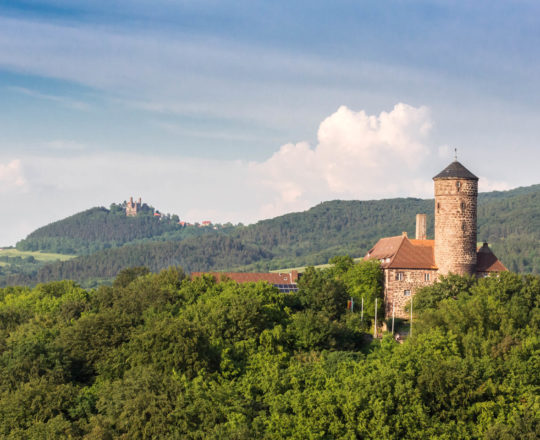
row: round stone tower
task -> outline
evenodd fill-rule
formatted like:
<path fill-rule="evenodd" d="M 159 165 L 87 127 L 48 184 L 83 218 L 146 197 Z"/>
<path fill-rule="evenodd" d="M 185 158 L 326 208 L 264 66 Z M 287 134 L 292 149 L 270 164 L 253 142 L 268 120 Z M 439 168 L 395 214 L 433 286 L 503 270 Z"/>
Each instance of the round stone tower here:
<path fill-rule="evenodd" d="M 435 190 L 435 261 L 440 274 L 456 273 L 461 275 L 468 274 L 476 274 L 477 252 L 476 248 L 477 240 L 477 208 L 478 178 L 469 171 L 460 163 L 456 160 L 441 172 L 433 178 Z"/>

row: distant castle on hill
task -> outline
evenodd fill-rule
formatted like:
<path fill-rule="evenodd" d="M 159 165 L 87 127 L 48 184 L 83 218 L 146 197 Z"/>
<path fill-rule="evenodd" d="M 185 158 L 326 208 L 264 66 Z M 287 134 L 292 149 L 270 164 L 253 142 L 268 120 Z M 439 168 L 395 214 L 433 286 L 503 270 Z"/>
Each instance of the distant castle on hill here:
<path fill-rule="evenodd" d="M 381 238 L 366 255 L 365 259 L 379 259 L 384 272 L 384 296 L 386 315 L 392 315 L 393 310 L 396 317 L 406 317 L 404 307 L 419 288 L 433 284 L 439 276 L 451 273 L 462 275 L 473 275 L 480 277 L 507 270 L 492 252 L 486 242 L 477 250 L 477 210 L 478 178 L 462 165 L 456 160 L 433 178 L 435 194 L 435 240 L 428 240 L 426 236 L 426 214 L 418 214 L 416 218 L 416 239 L 408 239 L 406 231 L 400 236 Z"/>
<path fill-rule="evenodd" d="M 126 204 L 125 213 L 126 211 L 126 216 L 133 217 L 133 216 L 137 216 L 138 212 L 141 210 L 142 206 L 142 200 L 140 196 L 137 202 L 133 202 L 133 197 L 130 197 L 130 199 Z"/>

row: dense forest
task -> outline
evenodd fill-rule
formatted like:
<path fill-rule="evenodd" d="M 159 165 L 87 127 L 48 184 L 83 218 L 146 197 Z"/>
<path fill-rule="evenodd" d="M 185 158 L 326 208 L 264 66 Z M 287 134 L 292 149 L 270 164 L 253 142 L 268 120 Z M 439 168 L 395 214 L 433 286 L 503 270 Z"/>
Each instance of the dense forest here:
<path fill-rule="evenodd" d="M 150 240 L 154 241 L 181 240 L 185 238 L 202 235 L 214 231 L 208 228 L 188 227 L 179 227 L 179 217 L 175 215 L 166 215 L 154 216 L 155 209 L 143 203 L 140 213 L 135 217 L 126 217 L 125 212 L 125 202 L 121 204 L 112 204 L 109 209 L 102 207 L 92 208 L 64 219 L 39 228 L 17 243 L 16 248 L 22 251 L 40 251 L 67 254 L 86 255 L 104 249 L 119 247 L 129 243 L 140 243 Z"/>
<path fill-rule="evenodd" d="M 265 283 L 240 285 L 204 277 L 190 281 L 179 268 L 171 268 L 154 275 L 144 268 L 123 269 L 111 285 L 87 291 L 71 281 L 0 289 L 0 437 L 8 439 L 48 438 L 63 439 L 354 439 L 537 439 L 540 435 L 540 345 L 538 328 L 540 317 L 540 276 L 506 273 L 478 280 L 451 276 L 415 295 L 413 334 L 400 344 L 387 332 L 380 340 L 371 338 L 375 299 L 381 299 L 381 270 L 376 262 L 353 264 L 351 258 L 339 257 L 332 268 L 324 270 L 308 269 L 299 282 L 299 292 L 286 294 Z M 365 298 L 365 318 L 345 308 L 348 297 Z"/>
<path fill-rule="evenodd" d="M 372 201 L 336 201 L 324 202 L 304 212 L 289 214 L 248 226 L 231 226 L 216 231 L 210 228 L 179 228 L 175 221 L 161 221 L 149 216 L 126 218 L 120 210 L 97 208 L 40 229 L 18 244 L 22 248 L 33 242 L 32 249 L 42 242 L 51 244 L 47 249 L 62 250 L 53 243 L 62 243 L 64 231 L 70 231 L 69 241 L 79 233 L 87 240 L 86 250 L 90 249 L 93 238 L 98 240 L 100 228 L 106 228 L 99 246 L 111 247 L 70 261 L 37 266 L 28 266 L 27 270 L 8 275 L 0 266 L 0 285 L 27 284 L 70 278 L 89 286 L 111 279 L 124 267 L 142 265 L 157 270 L 179 263 L 186 271 L 225 270 L 257 271 L 326 263 L 333 255 L 344 254 L 363 256 L 380 237 L 398 235 L 404 230 L 414 237 L 416 213 L 428 213 L 428 236 L 433 236 L 433 201 L 409 198 Z M 488 240 L 495 253 L 510 270 L 526 273 L 540 273 L 540 185 L 507 191 L 479 194 L 478 217 L 478 241 Z M 96 216 L 100 218 L 94 227 L 92 219 Z"/>
<path fill-rule="evenodd" d="M 163 242 L 133 245 L 101 251 L 87 256 L 80 257 L 67 261 L 44 265 L 32 274 L 19 274 L 5 277 L 6 283 L 10 285 L 17 284 L 33 284 L 52 280 L 73 279 L 84 281 L 83 286 L 92 287 L 106 280 L 111 279 L 125 267 L 144 265 L 154 271 L 158 271 L 165 267 L 180 265 L 190 271 L 202 270 L 207 271 L 215 268 L 238 267 L 243 267 L 254 262 L 271 258 L 271 254 L 260 247 L 244 243 L 237 239 L 221 235 L 208 235 L 195 239 L 191 239 L 178 242 Z"/>

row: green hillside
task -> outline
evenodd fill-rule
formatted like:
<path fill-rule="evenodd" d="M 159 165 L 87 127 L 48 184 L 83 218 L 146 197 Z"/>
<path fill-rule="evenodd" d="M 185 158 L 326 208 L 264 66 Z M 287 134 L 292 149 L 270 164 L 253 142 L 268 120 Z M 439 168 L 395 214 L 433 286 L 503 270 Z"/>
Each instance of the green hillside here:
<path fill-rule="evenodd" d="M 136 243 L 150 240 L 155 241 L 179 240 L 189 237 L 202 235 L 214 231 L 210 228 L 182 227 L 178 224 L 178 215 L 163 215 L 159 217 L 154 216 L 154 208 L 143 203 L 141 212 L 135 217 L 126 217 L 124 205 L 112 204 L 109 210 L 103 207 L 95 207 L 40 228 L 28 235 L 25 239 L 18 242 L 16 248 L 22 251 L 39 251 L 65 254 L 86 255 L 104 249 L 119 247 L 129 243 Z"/>
<path fill-rule="evenodd" d="M 289 214 L 248 226 L 232 228 L 218 233 L 209 231 L 205 237 L 174 237 L 176 241 L 154 242 L 158 236 L 149 237 L 144 243 L 103 250 L 65 262 L 58 262 L 44 266 L 29 274 L 0 278 L 2 284 L 31 283 L 68 278 L 87 283 L 92 280 L 114 277 L 119 270 L 128 266 L 146 266 L 155 271 L 173 265 L 181 265 L 186 271 L 211 270 L 266 270 L 326 263 L 331 256 L 347 254 L 355 257 L 362 256 L 380 237 L 398 235 L 405 230 L 413 237 L 415 229 L 415 214 L 428 213 L 428 236 L 433 236 L 433 200 L 404 198 L 373 201 L 331 201 L 320 204 L 304 212 Z M 540 242 L 540 185 L 508 191 L 480 194 L 478 210 L 478 239 L 489 241 L 497 255 L 510 270 L 530 273 L 540 273 L 540 255 L 537 247 Z"/>

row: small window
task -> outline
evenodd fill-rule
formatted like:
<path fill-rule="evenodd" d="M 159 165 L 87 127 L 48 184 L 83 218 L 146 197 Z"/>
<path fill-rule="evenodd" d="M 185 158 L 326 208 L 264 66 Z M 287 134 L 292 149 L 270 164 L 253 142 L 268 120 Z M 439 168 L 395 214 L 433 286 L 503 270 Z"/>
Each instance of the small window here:
<path fill-rule="evenodd" d="M 411 290 L 404 290 L 404 296 L 411 296 Z"/>
<path fill-rule="evenodd" d="M 461 202 L 460 207 L 461 207 L 461 211 L 464 212 L 465 210 L 465 206 L 466 208 L 465 202 Z"/>
<path fill-rule="evenodd" d="M 430 281 L 430 273 L 424 273 L 424 281 Z"/>
<path fill-rule="evenodd" d="M 440 210 L 440 203 L 437 203 L 437 212 L 441 211 Z"/>
<path fill-rule="evenodd" d="M 404 275 L 403 272 L 400 272 L 396 273 L 396 280 L 398 281 L 402 281 L 404 279 Z"/>
<path fill-rule="evenodd" d="M 462 222 L 462 231 L 465 231 L 466 227 L 466 226 L 465 222 Z"/>
<path fill-rule="evenodd" d="M 461 187 L 461 182 L 459 181 L 457 181 L 456 184 L 457 191 L 459 192 Z"/>

